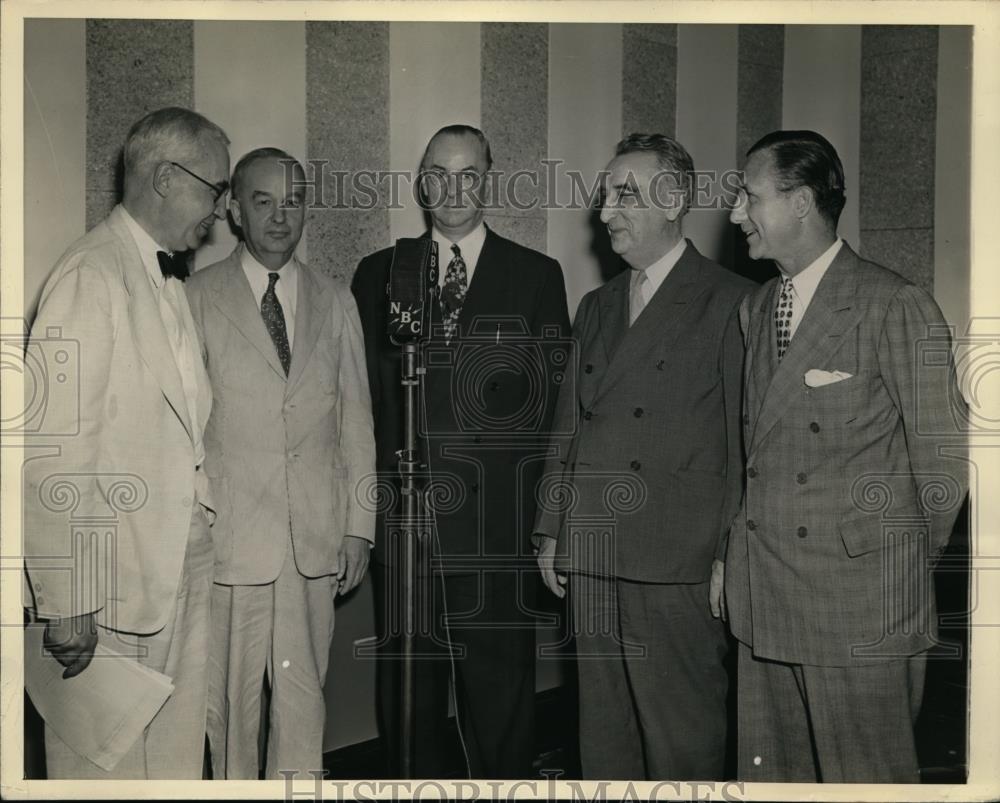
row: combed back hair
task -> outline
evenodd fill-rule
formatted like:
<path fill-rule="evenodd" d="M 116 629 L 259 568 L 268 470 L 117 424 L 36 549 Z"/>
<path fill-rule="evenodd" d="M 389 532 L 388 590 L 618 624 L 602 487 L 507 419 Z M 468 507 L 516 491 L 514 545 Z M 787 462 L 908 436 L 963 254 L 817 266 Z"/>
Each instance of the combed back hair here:
<path fill-rule="evenodd" d="M 231 181 L 231 191 L 233 196 L 237 195 L 246 172 L 252 164 L 262 159 L 273 158 L 283 163 L 295 162 L 304 173 L 304 169 L 297 159 L 285 151 L 274 147 L 262 147 L 253 150 L 241 157 L 233 170 Z"/>
<path fill-rule="evenodd" d="M 843 166 L 835 149 L 828 140 L 816 132 L 808 130 L 774 131 L 764 136 L 753 145 L 747 153 L 748 157 L 756 152 L 765 151 L 771 155 L 777 178 L 776 183 L 778 190 L 786 192 L 805 186 L 812 191 L 818 211 L 835 228 L 845 204 L 845 184 Z"/>
<path fill-rule="evenodd" d="M 430 145 L 435 139 L 442 135 L 465 136 L 472 136 L 477 140 L 481 147 L 485 156 L 486 163 L 488 171 L 492 166 L 493 162 L 491 150 L 489 142 L 483 132 L 479 128 L 464 124 L 452 124 L 439 129 L 428 141 L 427 146 L 421 159 L 420 165 L 422 169 L 425 165 Z"/>
<path fill-rule="evenodd" d="M 684 191 L 685 209 L 689 208 L 691 203 L 694 166 L 692 157 L 684 147 L 674 139 L 662 134 L 631 133 L 616 145 L 615 156 L 620 156 L 631 153 L 646 152 L 654 154 L 662 171 L 673 175 L 678 185 Z"/>
<path fill-rule="evenodd" d="M 130 178 L 146 175 L 156 164 L 165 161 L 176 161 L 182 164 L 202 156 L 206 143 L 214 141 L 226 147 L 230 142 L 224 131 L 201 114 L 182 107 L 166 107 L 150 113 L 135 123 L 128 133 L 123 152 L 126 184 Z"/>

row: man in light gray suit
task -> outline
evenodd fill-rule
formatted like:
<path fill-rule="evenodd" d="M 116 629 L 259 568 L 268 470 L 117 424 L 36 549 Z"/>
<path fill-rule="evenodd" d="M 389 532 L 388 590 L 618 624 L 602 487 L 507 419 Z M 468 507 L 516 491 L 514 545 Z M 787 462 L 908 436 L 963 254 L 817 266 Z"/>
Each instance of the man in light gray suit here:
<path fill-rule="evenodd" d="M 563 597 L 567 570 L 579 675 L 581 760 L 584 778 L 722 779 L 725 753 L 727 673 L 722 665 L 727 643 L 723 625 L 710 612 L 710 578 L 741 496 L 742 462 L 739 419 L 743 349 L 735 311 L 751 284 L 705 258 L 682 235 L 682 220 L 690 205 L 693 162 L 684 147 L 664 135 L 633 135 L 620 142 L 608 169 L 601 220 L 607 227 L 613 248 L 630 268 L 582 299 L 573 327 L 581 354 L 575 381 L 565 383 L 558 399 L 554 432 L 576 432 L 558 444 L 559 454 L 549 461 L 539 495 L 544 505 L 535 523 L 538 560 L 546 586 Z M 612 525 L 588 544 L 588 521 L 598 520 L 617 499 L 620 509 Z M 576 509 L 563 510 L 552 500 L 577 497 Z"/>
<path fill-rule="evenodd" d="M 732 630 L 739 641 L 739 776 L 748 781 L 919 783 L 913 728 L 921 703 L 926 656 L 937 632 L 930 565 L 946 545 L 967 484 L 961 424 L 966 406 L 956 385 L 949 338 L 941 313 L 929 294 L 892 272 L 860 258 L 835 232 L 845 199 L 843 167 L 828 140 L 812 131 L 775 131 L 750 148 L 743 186 L 731 218 L 745 233 L 752 259 L 773 258 L 782 274 L 758 289 L 739 310 L 748 343 L 745 392 L 746 496 L 730 536 L 725 569 L 725 591 Z M 936 359 L 922 359 L 922 344 L 928 346 Z"/>
<path fill-rule="evenodd" d="M 374 512 L 360 504 L 374 469 L 374 441 L 361 329 L 351 292 L 298 260 L 294 254 L 303 230 L 302 167 L 280 149 L 264 148 L 247 153 L 234 168 L 231 212 L 244 240 L 227 259 L 196 273 L 187 284 L 193 315 L 201 334 L 216 404 L 206 430 L 206 470 L 217 499 L 218 518 L 213 530 L 217 568 L 212 600 L 213 639 L 210 657 L 208 725 L 215 779 L 258 778 L 258 735 L 265 677 L 270 686 L 269 729 L 265 776 L 276 779 L 279 769 L 304 774 L 322 769 L 322 740 L 325 716 L 323 690 L 334 623 L 334 597 L 352 590 L 363 578 L 374 533 Z"/>

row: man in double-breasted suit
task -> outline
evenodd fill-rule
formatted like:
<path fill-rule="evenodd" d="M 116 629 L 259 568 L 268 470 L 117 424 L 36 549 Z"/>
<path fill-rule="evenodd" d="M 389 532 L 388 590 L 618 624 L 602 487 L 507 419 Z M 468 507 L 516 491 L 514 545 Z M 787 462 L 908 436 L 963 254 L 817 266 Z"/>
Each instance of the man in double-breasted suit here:
<path fill-rule="evenodd" d="M 202 244 L 216 220 L 223 218 L 229 168 L 228 139 L 221 129 L 199 114 L 183 108 L 164 108 L 146 115 L 130 129 L 124 148 L 124 196 L 108 217 L 67 249 L 46 283 L 32 330 L 32 354 L 45 356 L 47 375 L 44 443 L 59 447 L 25 464 L 24 554 L 31 593 L 25 602 L 46 625 L 45 645 L 65 668 L 62 683 L 83 672 L 101 672 L 104 657 L 91 662 L 98 644 L 169 677 L 175 689 L 140 737 L 110 771 L 75 753 L 50 726 L 45 735 L 49 779 L 201 779 L 206 701 L 205 674 L 212 564 L 209 528 L 214 508 L 204 470 L 203 430 L 213 402 L 200 355 L 197 334 L 181 283 L 187 272 L 187 255 Z"/>
<path fill-rule="evenodd" d="M 216 558 L 208 724 L 215 778 L 258 778 L 258 728 L 265 677 L 271 689 L 265 777 L 276 778 L 280 769 L 302 774 L 322 770 L 322 738 L 326 711 L 323 690 L 334 623 L 334 598 L 359 584 L 367 566 L 374 525 L 374 509 L 364 506 L 365 484 L 374 481 L 374 444 L 361 329 L 353 299 L 348 291 L 294 256 L 303 230 L 302 167 L 286 152 L 266 147 L 246 154 L 234 168 L 231 213 L 244 238 L 229 257 L 196 273 L 187 284 L 193 315 L 200 331 L 216 403 L 206 430 L 206 469 L 217 500 L 218 517 L 213 532 Z"/>
<path fill-rule="evenodd" d="M 608 167 L 601 220 L 609 230 L 612 247 L 630 268 L 583 298 L 573 328 L 581 352 L 576 381 L 559 394 L 555 430 L 576 434 L 556 441 L 560 453 L 549 462 L 540 495 L 546 502 L 536 524 L 540 568 L 548 588 L 561 597 L 568 579 L 579 675 L 581 760 L 584 778 L 720 779 L 725 756 L 727 675 L 722 663 L 727 648 L 724 627 L 710 611 L 710 578 L 741 495 L 742 458 L 739 426 L 742 353 L 736 310 L 751 284 L 700 255 L 682 235 L 682 220 L 690 205 L 693 160 L 681 145 L 667 136 L 634 134 L 620 142 Z"/>
<path fill-rule="evenodd" d="M 563 276 L 558 262 L 496 234 L 483 223 L 483 182 L 492 160 L 487 140 L 479 129 L 455 124 L 432 136 L 422 161 L 422 195 L 433 224 L 427 235 L 438 242 L 440 257 L 440 300 L 433 303 L 429 321 L 431 340 L 423 349 L 426 372 L 421 387 L 421 456 L 433 506 L 432 638 L 420 640 L 419 651 L 438 655 L 416 661 L 416 777 L 436 776 L 448 771 L 443 726 L 447 712 L 449 672 L 452 664 L 458 720 L 472 778 L 516 778 L 529 776 L 534 755 L 535 623 L 532 613 L 536 576 L 523 570 L 523 559 L 530 559 L 530 529 L 534 516 L 534 483 L 540 473 L 555 399 L 552 353 L 565 346 L 569 327 Z M 363 259 L 352 282 L 364 327 L 375 418 L 379 473 L 390 482 L 399 475 L 397 450 L 403 448 L 403 399 L 400 381 L 400 351 L 388 339 L 386 288 L 394 249 L 388 248 Z M 381 516 L 376 543 L 376 609 L 383 652 L 379 665 L 380 721 L 392 758 L 398 753 L 399 683 L 395 621 L 399 580 L 385 516 Z M 457 651 L 449 661 L 447 642 Z"/>
<path fill-rule="evenodd" d="M 921 703 L 927 649 L 933 645 L 936 628 L 931 564 L 947 543 L 966 485 L 963 438 L 958 434 L 965 404 L 956 386 L 949 338 L 940 312 L 931 296 L 891 271 L 860 258 L 835 232 L 844 201 L 844 171 L 828 140 L 812 131 L 778 131 L 764 137 L 749 150 L 742 191 L 730 218 L 746 235 L 752 259 L 774 259 L 781 275 L 755 291 L 739 313 L 748 344 L 745 389 L 746 495 L 730 536 L 725 569 L 725 590 L 731 627 L 739 643 L 739 776 L 749 781 L 920 782 L 912 729 Z"/>

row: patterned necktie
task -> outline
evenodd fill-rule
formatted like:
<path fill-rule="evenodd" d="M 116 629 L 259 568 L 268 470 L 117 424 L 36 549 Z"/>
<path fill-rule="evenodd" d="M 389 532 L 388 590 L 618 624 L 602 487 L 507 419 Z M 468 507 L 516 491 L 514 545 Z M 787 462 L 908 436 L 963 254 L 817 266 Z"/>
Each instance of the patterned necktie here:
<path fill-rule="evenodd" d="M 789 346 L 791 338 L 791 323 L 793 311 L 793 288 L 791 279 L 786 277 L 783 280 L 777 308 L 774 313 L 776 332 L 778 359 L 782 359 Z"/>
<path fill-rule="evenodd" d="M 441 301 L 443 313 L 443 321 L 446 341 L 450 341 L 457 330 L 458 320 L 467 290 L 468 284 L 466 264 L 462 256 L 458 244 L 452 244 L 451 249 L 454 255 L 447 267 L 441 293 Z"/>
<path fill-rule="evenodd" d="M 280 273 L 274 272 L 268 273 L 269 283 L 261 302 L 261 313 L 266 327 L 275 346 L 284 371 L 287 377 L 289 370 L 291 356 L 283 310 L 275 291 L 275 286 L 280 277 Z"/>
<path fill-rule="evenodd" d="M 631 285 L 629 301 L 630 325 L 631 327 L 644 308 L 646 303 L 643 290 L 648 281 L 645 270 L 633 270 L 631 272 Z"/>
<path fill-rule="evenodd" d="M 163 251 L 157 251 L 156 255 L 162 275 L 167 279 L 172 276 L 177 278 L 183 282 L 189 275 L 188 258 L 188 252 L 176 252 L 170 253 Z"/>

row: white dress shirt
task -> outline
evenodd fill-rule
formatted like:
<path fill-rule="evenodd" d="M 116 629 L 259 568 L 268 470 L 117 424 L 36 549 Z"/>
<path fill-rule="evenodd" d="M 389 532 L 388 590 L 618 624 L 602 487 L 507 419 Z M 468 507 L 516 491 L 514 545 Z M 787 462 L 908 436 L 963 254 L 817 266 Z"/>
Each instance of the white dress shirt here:
<path fill-rule="evenodd" d="M 439 265 L 438 280 L 438 286 L 443 287 L 447 267 L 454 255 L 451 249 L 452 244 L 458 244 L 463 259 L 466 265 L 467 284 L 471 285 L 473 274 L 485 241 L 487 231 L 484 223 L 480 222 L 477 227 L 456 242 L 451 240 L 441 233 L 436 227 L 432 229 L 432 237 L 438 244 Z"/>
<path fill-rule="evenodd" d="M 682 238 L 674 247 L 659 259 L 644 269 L 647 281 L 640 286 L 646 306 L 648 304 L 667 276 L 680 259 L 683 254 L 687 244 L 686 240 Z"/>
<path fill-rule="evenodd" d="M 837 238 L 833 244 L 807 267 L 790 279 L 792 290 L 792 315 L 790 323 L 790 338 L 793 337 L 810 303 L 821 280 L 837 255 L 843 243 L 843 239 Z M 786 274 L 781 272 L 782 279 L 788 278 Z"/>
<path fill-rule="evenodd" d="M 269 283 L 269 273 L 277 272 L 280 277 L 275 286 L 275 293 L 282 308 L 290 352 L 293 347 L 297 298 L 298 263 L 294 255 L 277 271 L 265 267 L 242 245 L 241 264 L 254 296 L 258 311 Z"/>
<path fill-rule="evenodd" d="M 198 420 L 196 367 L 202 360 L 198 345 L 197 334 L 185 326 L 185 316 L 181 314 L 180 307 L 183 291 L 180 281 L 174 277 L 164 277 L 160 268 L 156 252 L 169 250 L 160 246 L 130 214 L 122 205 L 124 220 L 135 242 L 158 303 L 160 315 L 181 381 L 192 430 L 196 467 L 200 467 L 204 460 L 203 432 L 205 423 Z"/>

